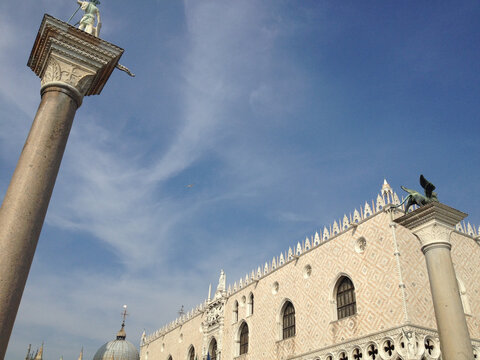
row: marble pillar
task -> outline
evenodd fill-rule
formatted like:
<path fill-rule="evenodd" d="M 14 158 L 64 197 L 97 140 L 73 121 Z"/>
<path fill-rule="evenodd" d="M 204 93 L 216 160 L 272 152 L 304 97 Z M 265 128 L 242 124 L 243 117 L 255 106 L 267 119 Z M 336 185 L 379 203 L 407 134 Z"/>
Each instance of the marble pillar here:
<path fill-rule="evenodd" d="M 441 203 L 431 203 L 394 220 L 399 224 L 408 228 L 416 235 L 420 242 L 421 249 L 425 256 L 436 320 L 439 334 L 441 351 L 443 360 L 473 360 L 473 350 L 460 295 L 456 276 L 451 256 L 451 246 L 450 237 L 456 225 L 468 215 Z"/>
<path fill-rule="evenodd" d="M 4 358 L 11 333 L 47 210 L 75 114 L 82 103 L 83 97 L 100 93 L 123 53 L 123 49 L 86 33 L 46 14 L 41 25 L 27 65 L 41 78 L 41 101 L 0 210 L 0 359 Z"/>

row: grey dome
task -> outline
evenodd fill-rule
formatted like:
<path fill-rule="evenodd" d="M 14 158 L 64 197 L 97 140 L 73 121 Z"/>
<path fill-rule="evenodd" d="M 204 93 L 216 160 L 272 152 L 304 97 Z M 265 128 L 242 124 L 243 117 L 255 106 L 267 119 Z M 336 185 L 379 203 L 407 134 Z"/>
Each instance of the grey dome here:
<path fill-rule="evenodd" d="M 116 340 L 113 340 L 101 346 L 97 351 L 94 356 L 93 360 L 139 360 L 139 355 L 138 351 L 134 345 L 130 342 L 125 339 L 126 335 L 124 330 L 124 326 L 122 323 L 122 329 L 118 332 Z"/>

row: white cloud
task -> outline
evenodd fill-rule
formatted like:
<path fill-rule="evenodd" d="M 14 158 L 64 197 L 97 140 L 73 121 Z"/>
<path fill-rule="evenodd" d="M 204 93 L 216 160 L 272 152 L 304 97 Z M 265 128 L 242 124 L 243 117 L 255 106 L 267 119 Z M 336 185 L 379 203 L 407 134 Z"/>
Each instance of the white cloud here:
<path fill-rule="evenodd" d="M 116 329 L 118 321 L 116 308 L 126 302 L 131 306 L 130 340 L 137 344 L 143 326 L 152 331 L 173 318 L 179 305 L 195 306 L 206 296 L 206 277 L 216 281 L 217 271 L 228 263 L 230 283 L 273 256 L 270 252 L 263 256 L 261 249 L 276 247 L 273 242 L 258 244 L 243 238 L 244 234 L 219 235 L 206 229 L 194 240 L 204 244 L 190 266 L 169 266 L 167 256 L 177 242 L 186 247 L 189 239 L 177 239 L 178 234 L 190 226 L 189 220 L 199 222 L 203 212 L 215 212 L 217 206 L 230 202 L 249 203 L 249 199 L 271 196 L 287 173 L 282 169 L 293 157 L 277 160 L 276 149 L 265 150 L 263 143 L 255 140 L 256 130 L 248 105 L 253 95 L 264 109 L 273 108 L 273 103 L 289 106 L 288 96 L 298 84 L 288 77 L 297 78 L 292 72 L 283 72 L 284 82 L 290 84 L 289 90 L 275 94 L 273 89 L 278 83 L 275 72 L 266 72 L 277 32 L 273 27 L 267 32 L 262 22 L 268 15 L 257 1 L 212 2 L 187 1 L 185 7 L 188 30 L 189 51 L 181 67 L 181 76 L 184 80 L 182 97 L 179 101 L 183 111 L 164 151 L 147 155 L 138 150 L 139 140 L 122 128 L 112 129 L 94 119 L 97 114 L 85 101 L 81 122 L 75 122 L 47 218 L 48 225 L 67 230 L 68 234 L 86 236 L 107 246 L 116 259 L 105 259 L 105 267 L 115 261 L 122 265 L 122 273 L 116 276 L 107 269 L 102 274 L 76 269 L 64 274 L 42 258 L 36 259 L 18 318 L 16 334 L 9 352 L 11 359 L 23 355 L 27 342 L 40 341 L 38 331 L 49 336 L 44 339 L 55 356 L 75 357 L 83 340 L 89 345 L 86 354 L 94 355 L 92 346 L 100 346 Z M 168 193 L 169 182 L 201 161 L 215 159 L 218 173 L 226 182 L 215 187 L 207 185 L 192 197 L 174 197 Z M 32 100 L 23 98 L 14 104 L 28 113 L 39 99 L 32 96 Z M 8 96 L 25 92 L 27 86 L 17 82 L 14 89 Z M 127 119 L 119 118 L 115 123 L 124 125 Z M 0 92 L 5 95 L 9 88 L 0 86 Z M 255 247 L 256 257 L 246 256 Z M 292 220 L 299 221 L 300 217 L 287 214 Z M 70 343 L 69 348 L 64 345 L 65 337 Z M 17 68 L 10 64 L 2 63 L 8 68 Z M 155 116 L 147 111 L 142 116 Z M 272 229 L 272 239 L 278 234 Z M 261 94 L 262 87 L 268 90 Z"/>

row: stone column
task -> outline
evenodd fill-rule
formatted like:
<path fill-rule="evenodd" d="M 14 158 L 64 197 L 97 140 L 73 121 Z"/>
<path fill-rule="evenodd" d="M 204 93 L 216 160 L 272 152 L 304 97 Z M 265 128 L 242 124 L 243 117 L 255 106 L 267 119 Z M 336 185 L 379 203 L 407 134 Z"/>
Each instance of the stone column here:
<path fill-rule="evenodd" d="M 0 359 L 4 358 L 11 333 L 49 203 L 75 114 L 85 95 L 99 94 L 111 74 L 123 52 L 120 48 L 77 29 L 46 14 L 41 25 L 29 60 L 28 65 L 41 79 L 41 102 L 0 209 Z"/>
<path fill-rule="evenodd" d="M 419 238 L 421 249 L 425 256 L 426 263 L 430 284 L 436 320 L 439 334 L 441 351 L 443 360 L 473 360 L 473 350 L 460 295 L 456 276 L 452 261 L 450 250 L 451 250 L 450 235 L 455 229 L 455 225 L 468 215 L 441 203 L 431 203 L 395 220 L 399 224 L 408 228 Z"/>

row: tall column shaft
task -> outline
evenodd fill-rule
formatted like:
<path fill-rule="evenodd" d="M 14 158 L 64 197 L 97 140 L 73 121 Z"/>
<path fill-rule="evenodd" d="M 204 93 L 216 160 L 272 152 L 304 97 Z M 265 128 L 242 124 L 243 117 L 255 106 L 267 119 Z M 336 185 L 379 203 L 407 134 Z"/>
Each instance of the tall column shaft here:
<path fill-rule="evenodd" d="M 425 256 L 436 320 L 440 339 L 440 345 L 443 359 L 448 360 L 452 359 L 457 360 L 468 360 L 473 359 L 473 350 L 467 325 L 454 268 L 452 262 L 449 244 L 439 243 L 434 243 L 421 248 Z"/>
<path fill-rule="evenodd" d="M 66 145 L 76 110 L 79 105 L 75 93 L 67 87 L 49 86 L 42 89 L 42 99 L 13 176 L 0 209 L 0 253 L 2 257 L 0 264 L 0 360 L 4 357 L 27 278 L 49 203 Z"/>
<path fill-rule="evenodd" d="M 420 240 L 421 249 L 425 256 L 426 264 L 432 296 L 433 304 L 440 341 L 440 346 L 443 360 L 473 360 L 473 350 L 458 286 L 456 275 L 451 256 L 451 250 L 450 236 L 455 229 L 455 225 L 464 218 L 466 214 L 440 203 L 431 203 L 395 220 L 398 223 L 410 229 Z"/>
<path fill-rule="evenodd" d="M 27 65 L 41 78 L 41 102 L 15 171 L 0 210 L 0 360 L 4 359 L 7 347 L 35 251 L 75 114 L 84 96 L 100 94 L 123 53 L 123 49 L 91 35 L 46 14 L 43 19 Z"/>

